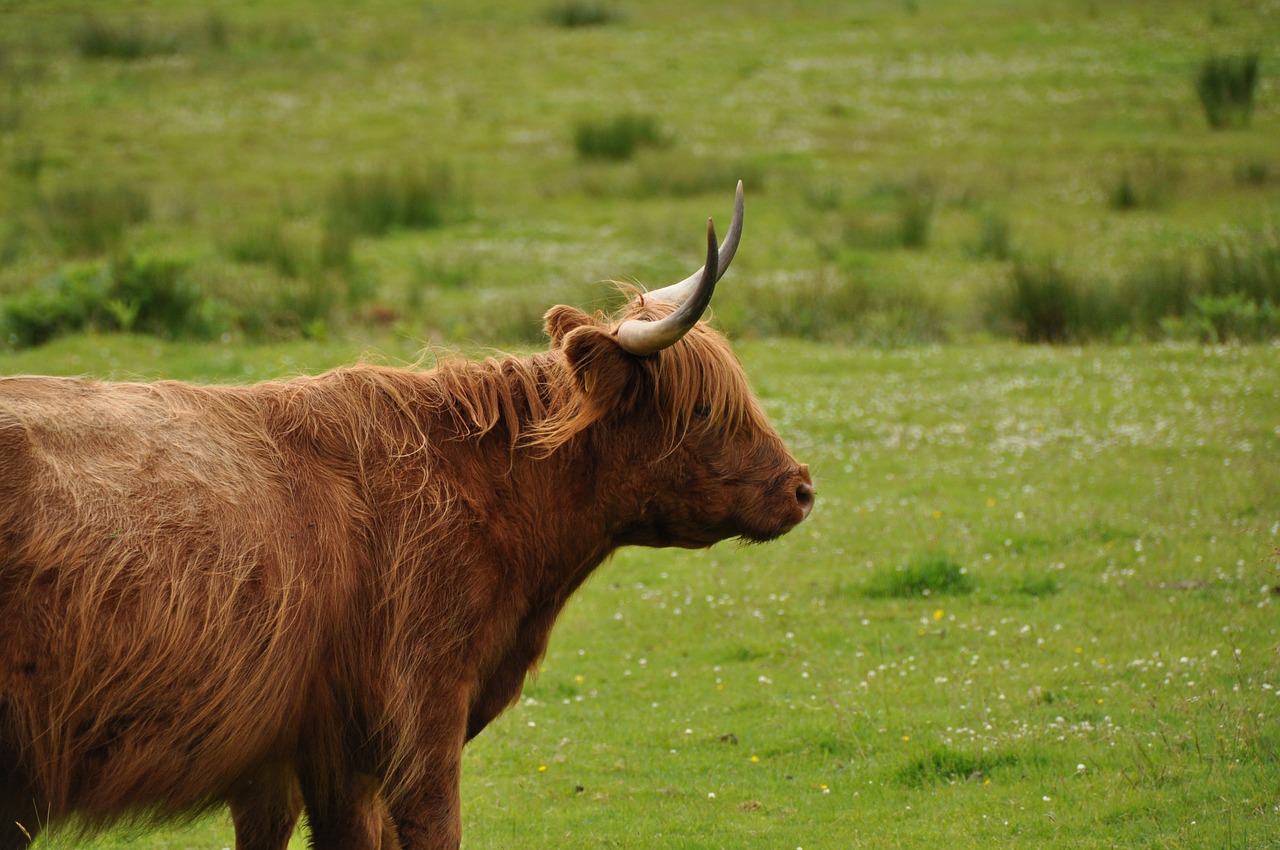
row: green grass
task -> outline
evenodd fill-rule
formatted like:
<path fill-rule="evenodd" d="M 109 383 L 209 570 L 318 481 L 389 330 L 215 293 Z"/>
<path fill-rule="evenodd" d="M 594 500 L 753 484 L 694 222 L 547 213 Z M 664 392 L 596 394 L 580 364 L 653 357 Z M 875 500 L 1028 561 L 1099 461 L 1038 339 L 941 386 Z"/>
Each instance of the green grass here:
<path fill-rule="evenodd" d="M 1212 16 L 1197 2 L 1119 4 L 950 0 L 928 3 L 729 4 L 702 12 L 668 1 L 642 4 L 517 2 L 492 11 L 460 0 L 423 4 L 385 0 L 317 16 L 295 1 L 265 5 L 233 0 L 212 13 L 190 0 L 161 4 L 108 0 L 87 14 L 74 4 L 15 7 L 0 34 L 0 298 L 25 289 L 76 259 L 153 249 L 190 258 L 195 277 L 269 288 L 318 266 L 364 277 L 373 307 L 393 309 L 429 336 L 449 337 L 474 299 L 519 308 L 526 288 L 544 289 L 620 277 L 657 285 L 681 278 L 697 265 L 699 224 L 710 214 L 724 221 L 734 180 L 746 179 L 749 225 L 737 279 L 775 285 L 851 275 L 835 244 L 861 231 L 859 275 L 896 287 L 919 287 L 943 305 L 941 331 L 903 333 L 899 316 L 870 334 L 856 310 L 819 331 L 830 340 L 984 337 L 983 296 L 1019 259 L 1056 256 L 1073 275 L 1114 285 L 1172 252 L 1196 256 L 1221 232 L 1258 230 L 1277 218 L 1277 194 L 1266 190 L 1275 169 L 1280 103 L 1271 92 L 1276 17 L 1248 0 L 1216 2 Z M 1218 133 L 1203 120 L 1194 78 L 1205 57 L 1258 57 L 1249 125 Z M 442 267 L 485 258 L 468 299 L 411 296 L 425 255 Z M 251 222 L 283 222 L 284 245 L 242 246 L 269 259 L 247 270 L 232 246 Z M 771 333 L 767 323 L 747 320 L 736 332 Z M 437 201 L 441 172 L 458 203 Z M 606 141 L 576 149 L 575 129 Z M 1158 320 L 1139 333 L 1163 336 Z M 605 26 L 570 26 L 604 17 Z"/>
<path fill-rule="evenodd" d="M 103 0 L 87 19 L 82 4 L 10 4 L 0 28 L 0 302 L 25 306 L 30 326 L 65 317 L 44 346 L 0 352 L 0 370 L 240 381 L 317 370 L 368 354 L 412 362 L 424 344 L 536 345 L 542 311 L 558 301 L 602 309 L 615 297 L 607 278 L 669 284 L 697 268 L 706 216 L 726 227 L 735 179 L 746 179 L 747 221 L 742 247 L 713 304 L 781 431 L 816 473 L 820 505 L 805 526 L 771 546 L 619 554 L 571 603 L 529 696 L 468 748 L 464 782 L 466 847 L 1264 847 L 1279 842 L 1276 627 L 1278 518 L 1277 217 L 1276 14 L 1251 0 L 1110 3 L 1034 0 L 774 4 L 370 2 L 315 10 L 297 0 L 270 3 Z M 1195 83 L 1205 56 L 1247 56 L 1260 45 L 1249 116 L 1222 132 L 1208 126 Z M 868 596 L 867 586 L 929 555 L 967 571 L 970 593 Z M 161 314 L 198 291 L 217 341 L 176 343 L 138 333 L 167 326 L 142 315 L 145 294 Z M 613 159 L 580 155 L 574 129 L 640 115 L 655 139 Z M 113 832 L 99 847 L 229 847 L 225 818 L 142 837 Z M 184 271 L 120 295 L 105 272 L 126 258 L 175 258 Z M 604 26 L 570 25 L 603 9 Z M 1017 334 L 1061 346 L 1017 347 Z"/>
<path fill-rule="evenodd" d="M 1033 348 L 996 345 L 879 350 L 790 342 L 755 342 L 737 346 L 763 401 L 796 454 L 812 465 L 820 497 L 814 516 L 790 535 L 767 546 L 722 545 L 705 552 L 625 550 L 602 569 L 567 608 L 538 677 L 519 704 L 467 748 L 464 770 L 465 847 L 656 846 L 953 847 L 1265 847 L 1280 837 L 1274 794 L 1280 671 L 1276 656 L 1280 470 L 1264 460 L 1280 452 L 1280 375 L 1273 346 Z M 383 334 L 345 342 L 181 345 L 142 337 L 69 336 L 41 349 L 0 356 L 0 372 L 41 371 L 240 381 L 315 370 L 371 352 L 399 362 L 415 356 L 414 341 Z M 968 594 L 866 594 L 863 589 L 904 563 L 937 582 L 962 567 L 973 582 Z M 224 818 L 188 830 L 104 838 L 100 847 L 223 847 L 231 842 Z"/>

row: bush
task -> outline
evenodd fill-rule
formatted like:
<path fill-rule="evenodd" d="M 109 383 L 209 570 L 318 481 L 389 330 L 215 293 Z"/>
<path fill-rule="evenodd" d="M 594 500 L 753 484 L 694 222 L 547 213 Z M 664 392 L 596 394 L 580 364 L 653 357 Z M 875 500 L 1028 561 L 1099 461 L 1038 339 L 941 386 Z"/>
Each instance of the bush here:
<path fill-rule="evenodd" d="M 625 112 L 610 119 L 598 121 L 588 120 L 580 121 L 575 128 L 574 143 L 578 156 L 583 159 L 594 160 L 624 161 L 632 158 L 641 147 L 660 147 L 667 144 L 667 140 L 662 132 L 656 119 L 651 116 Z"/>
<path fill-rule="evenodd" d="M 0 304 L 0 341 L 16 349 L 40 345 L 56 337 L 92 326 L 110 315 L 106 308 L 109 297 L 110 280 L 105 268 L 94 266 L 78 266 L 46 279 L 29 291 Z"/>
<path fill-rule="evenodd" d="M 206 301 L 199 288 L 186 281 L 187 263 L 171 259 L 127 256 L 102 265 L 74 266 L 41 282 L 37 287 L 0 304 L 0 340 L 17 349 L 39 345 L 61 335 L 85 330 L 140 332 L 167 338 L 208 337 L 222 330 L 217 305 Z"/>
<path fill-rule="evenodd" d="M 1196 90 L 1210 126 L 1216 129 L 1248 125 L 1252 113 L 1254 94 L 1258 81 L 1260 64 L 1260 53 L 1255 50 L 1240 55 L 1223 57 L 1211 56 L 1203 61 L 1196 75 Z"/>
<path fill-rule="evenodd" d="M 200 289 L 186 280 L 188 264 L 174 259 L 146 257 L 142 258 L 127 255 L 108 264 L 110 284 L 108 306 L 112 310 L 116 329 L 144 333 L 168 339 L 191 337 L 206 338 L 215 334 L 203 309 L 204 299 Z M 121 320 L 126 316 L 130 317 L 128 322 Z"/>
<path fill-rule="evenodd" d="M 1200 331 L 1199 336 L 1206 342 L 1221 343 L 1229 340 L 1256 341 L 1272 338 L 1280 333 L 1280 306 L 1270 303 L 1260 304 L 1242 293 L 1238 292 L 1223 296 L 1206 295 L 1195 298 L 1192 326 Z"/>

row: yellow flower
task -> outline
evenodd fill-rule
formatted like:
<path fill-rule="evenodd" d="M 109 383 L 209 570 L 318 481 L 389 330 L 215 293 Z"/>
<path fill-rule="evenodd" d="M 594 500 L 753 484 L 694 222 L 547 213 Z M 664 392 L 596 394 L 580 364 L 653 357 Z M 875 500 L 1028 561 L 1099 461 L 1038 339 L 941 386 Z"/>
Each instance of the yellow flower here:
<path fill-rule="evenodd" d="M 538 766 L 538 771 L 540 772 L 544 772 L 547 770 L 547 766 L 545 764 Z"/>
<path fill-rule="evenodd" d="M 753 763 L 758 763 L 760 760 L 758 756 L 756 755 L 752 755 L 749 760 Z"/>
<path fill-rule="evenodd" d="M 936 609 L 933 614 L 933 618 L 935 621 L 940 620 L 944 617 L 944 611 L 941 609 Z"/>

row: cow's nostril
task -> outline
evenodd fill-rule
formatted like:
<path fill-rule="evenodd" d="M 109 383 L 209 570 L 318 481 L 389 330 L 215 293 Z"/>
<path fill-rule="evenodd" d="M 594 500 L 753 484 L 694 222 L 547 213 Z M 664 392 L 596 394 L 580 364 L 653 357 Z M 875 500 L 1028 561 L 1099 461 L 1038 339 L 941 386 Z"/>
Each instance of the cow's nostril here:
<path fill-rule="evenodd" d="M 803 482 L 797 486 L 796 493 L 796 499 L 800 506 L 805 509 L 806 514 L 812 506 L 814 499 L 814 489 L 811 483 Z"/>

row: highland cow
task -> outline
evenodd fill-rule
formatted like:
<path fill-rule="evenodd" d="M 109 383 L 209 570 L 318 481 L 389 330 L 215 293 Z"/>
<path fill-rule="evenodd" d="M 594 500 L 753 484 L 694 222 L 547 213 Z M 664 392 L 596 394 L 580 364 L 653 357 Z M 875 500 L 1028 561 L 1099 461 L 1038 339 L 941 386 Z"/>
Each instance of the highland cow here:
<path fill-rule="evenodd" d="M 91 831 L 121 820 L 151 824 L 230 803 L 240 850 L 281 850 L 305 808 L 315 848 L 455 848 L 460 842 L 459 776 L 462 747 L 517 698 L 567 598 L 621 545 L 705 547 L 730 537 L 763 542 L 787 532 L 808 515 L 815 497 L 808 469 L 794 460 L 768 422 L 723 337 L 700 320 L 742 233 L 741 184 L 732 225 L 721 247 L 710 224 L 704 269 L 677 285 L 634 296 L 613 319 L 558 305 L 547 313 L 548 352 L 476 362 L 447 357 L 430 371 L 357 366 L 320 375 L 244 386 L 110 383 L 43 377 L 0 378 L 0 850 L 26 847 L 38 832 L 65 824 Z"/>

